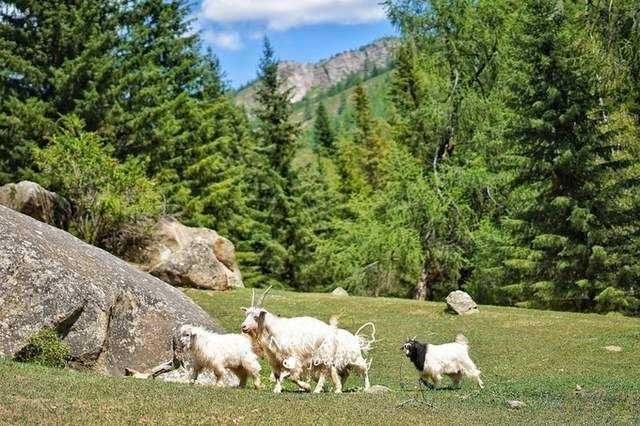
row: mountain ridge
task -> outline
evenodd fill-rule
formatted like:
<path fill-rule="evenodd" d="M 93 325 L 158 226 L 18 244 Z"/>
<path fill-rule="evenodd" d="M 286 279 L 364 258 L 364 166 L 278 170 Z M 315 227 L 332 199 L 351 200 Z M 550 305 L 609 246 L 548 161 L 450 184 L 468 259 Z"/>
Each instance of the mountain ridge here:
<path fill-rule="evenodd" d="M 325 91 L 345 81 L 349 78 L 359 74 L 375 75 L 377 70 L 386 69 L 392 66 L 395 48 L 399 45 L 399 39 L 394 37 L 383 37 L 357 49 L 342 52 L 314 63 L 304 63 L 288 60 L 280 61 L 278 65 L 279 74 L 285 81 L 284 87 L 292 92 L 291 102 L 295 103 L 304 99 L 309 93 Z M 238 92 L 236 96 L 237 102 L 241 105 L 247 107 L 251 106 L 256 81 L 254 81 Z"/>

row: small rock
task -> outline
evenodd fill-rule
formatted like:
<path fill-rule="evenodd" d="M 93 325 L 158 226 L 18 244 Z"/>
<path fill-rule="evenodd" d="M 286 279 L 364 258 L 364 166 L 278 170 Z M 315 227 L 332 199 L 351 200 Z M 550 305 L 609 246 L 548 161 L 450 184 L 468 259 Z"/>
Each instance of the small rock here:
<path fill-rule="evenodd" d="M 376 395 L 380 395 L 385 394 L 391 392 L 391 389 L 385 386 L 379 385 L 374 385 L 365 391 L 365 392 L 369 394 Z"/>
<path fill-rule="evenodd" d="M 477 305 L 473 300 L 470 295 L 463 291 L 457 290 L 452 292 L 446 297 L 446 301 L 448 309 L 460 315 L 474 314 L 479 312 Z"/>
<path fill-rule="evenodd" d="M 527 405 L 523 402 L 518 400 L 508 400 L 507 402 L 507 406 L 511 409 L 520 409 L 526 406 Z"/>
<path fill-rule="evenodd" d="M 618 346 L 615 346 L 612 345 L 604 347 L 605 350 L 609 352 L 622 352 L 622 348 Z"/>
<path fill-rule="evenodd" d="M 336 296 L 339 296 L 344 297 L 349 296 L 348 292 L 343 288 L 342 287 L 338 287 L 332 291 L 332 294 Z"/>
<path fill-rule="evenodd" d="M 143 373 L 133 370 L 129 369 L 125 369 L 125 376 L 134 377 L 132 378 L 141 379 L 149 379 L 152 375 L 147 373 Z"/>
<path fill-rule="evenodd" d="M 576 395 L 584 395 L 585 393 L 584 389 L 580 385 L 576 385 L 575 392 Z"/>
<path fill-rule="evenodd" d="M 187 384 L 190 383 L 191 372 L 184 367 L 179 368 L 159 375 L 158 374 L 157 379 L 162 381 Z M 205 371 L 199 375 L 196 384 L 208 386 L 212 386 L 216 384 L 215 377 L 209 371 Z M 224 387 L 235 387 L 239 386 L 239 381 L 237 377 L 229 371 L 225 371 L 222 381 Z"/>

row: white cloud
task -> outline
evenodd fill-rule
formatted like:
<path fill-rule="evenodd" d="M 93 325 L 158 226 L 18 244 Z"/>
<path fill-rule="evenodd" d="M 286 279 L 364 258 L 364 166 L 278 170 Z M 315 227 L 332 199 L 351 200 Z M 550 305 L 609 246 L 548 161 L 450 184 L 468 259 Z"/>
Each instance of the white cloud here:
<path fill-rule="evenodd" d="M 227 50 L 240 50 L 243 46 L 242 40 L 239 33 L 235 31 L 217 31 L 207 30 L 202 32 L 202 38 L 206 44 L 210 44 L 219 48 Z"/>
<path fill-rule="evenodd" d="M 379 4 L 380 0 L 203 0 L 200 16 L 210 21 L 226 24 L 249 21 L 258 21 L 265 22 L 270 29 L 281 30 L 304 25 L 323 23 L 333 23 L 348 24 L 370 22 L 382 20 L 385 16 L 383 7 Z"/>

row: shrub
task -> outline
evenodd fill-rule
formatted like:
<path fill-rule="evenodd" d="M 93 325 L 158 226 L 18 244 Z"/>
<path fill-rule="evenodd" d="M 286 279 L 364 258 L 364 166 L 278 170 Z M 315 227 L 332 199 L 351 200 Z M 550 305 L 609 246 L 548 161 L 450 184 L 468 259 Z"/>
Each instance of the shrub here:
<path fill-rule="evenodd" d="M 121 164 L 112 156 L 113 148 L 103 143 L 97 134 L 84 131 L 82 122 L 77 116 L 65 116 L 60 120 L 56 135 L 51 138 L 50 143 L 46 148 L 37 150 L 35 155 L 40 171 L 41 184 L 68 198 L 73 203 L 74 209 L 69 231 L 88 243 L 102 247 L 116 254 L 123 254 L 148 236 L 152 226 L 160 211 L 161 199 L 155 183 L 146 176 L 147 160 L 130 159 Z"/>
<path fill-rule="evenodd" d="M 15 361 L 33 363 L 39 365 L 58 368 L 65 368 L 70 356 L 68 348 L 53 329 L 45 327 L 29 338 L 27 345 L 22 348 L 14 357 Z"/>

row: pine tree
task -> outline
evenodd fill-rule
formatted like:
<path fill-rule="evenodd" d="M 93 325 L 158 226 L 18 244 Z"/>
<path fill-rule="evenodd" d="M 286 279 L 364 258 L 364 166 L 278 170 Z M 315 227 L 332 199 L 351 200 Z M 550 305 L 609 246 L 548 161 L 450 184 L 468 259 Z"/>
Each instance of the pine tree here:
<path fill-rule="evenodd" d="M 178 177 L 184 168 L 183 160 L 186 147 L 194 145 L 191 121 L 202 100 L 220 97 L 222 90 L 216 60 L 201 54 L 201 45 L 197 35 L 189 35 L 189 8 L 180 0 L 144 0 L 133 2 L 112 2 L 93 0 L 80 2 L 38 1 L 5 1 L 0 22 L 0 57 L 7 68 L 1 72 L 7 77 L 0 81 L 0 171 L 3 180 L 33 177 L 32 147 L 44 145 L 56 120 L 62 115 L 74 113 L 86 123 L 86 130 L 94 132 L 116 149 L 115 154 L 121 161 L 129 157 L 149 158 L 150 173 Z"/>
<path fill-rule="evenodd" d="M 217 60 L 201 53 L 201 43 L 197 35 L 190 33 L 189 6 L 180 0 L 144 0 L 134 3 L 133 7 L 123 7 L 119 17 L 120 41 L 115 54 L 118 60 L 112 71 L 117 78 L 111 90 L 112 104 L 100 133 L 113 142 L 118 157 L 137 156 L 150 157 L 150 166 L 153 173 L 172 168 L 179 175 L 185 166 L 184 161 L 185 149 L 198 143 L 193 140 L 192 129 L 199 124 L 191 125 L 201 101 L 208 102 L 220 96 L 222 91 Z"/>
<path fill-rule="evenodd" d="M 25 0 L 21 1 L 4 1 L 0 7 L 0 118 L 0 183 L 8 181 L 34 177 L 33 147 L 43 147 L 50 136 L 60 115 L 76 111 L 87 124 L 88 130 L 95 130 L 94 123 L 104 112 L 103 106 L 107 103 L 103 94 L 108 91 L 114 60 L 109 54 L 117 43 L 116 33 L 117 9 L 116 3 L 93 0 L 79 2 L 64 2 L 49 0 Z M 85 101 L 92 103 L 91 112 L 83 114 Z"/>
<path fill-rule="evenodd" d="M 269 283 L 280 285 L 295 285 L 296 279 L 295 252 L 291 249 L 295 239 L 294 214 L 294 188 L 296 177 L 292 164 L 299 128 L 291 119 L 291 90 L 285 89 L 283 81 L 279 75 L 274 51 L 268 39 L 265 38 L 263 52 L 259 66 L 259 81 L 255 97 L 257 108 L 255 112 L 257 120 L 256 139 L 259 164 L 254 164 L 252 183 L 256 188 L 255 198 L 252 202 L 252 208 L 259 213 L 257 220 L 262 226 L 262 232 L 257 232 L 252 239 L 256 254 L 256 267 Z"/>
<path fill-rule="evenodd" d="M 358 84 L 355 88 L 353 97 L 354 109 L 354 121 L 355 127 L 352 137 L 356 150 L 360 151 L 361 155 L 360 160 L 362 169 L 366 178 L 368 185 L 372 188 L 379 186 L 383 178 L 382 175 L 381 165 L 385 155 L 387 147 L 382 138 L 381 129 L 373 118 L 371 112 L 370 102 L 362 85 Z"/>
<path fill-rule="evenodd" d="M 395 108 L 394 139 L 409 148 L 411 153 L 426 164 L 434 150 L 433 143 L 429 143 L 427 139 L 426 123 L 424 123 L 425 115 L 422 109 L 425 103 L 424 84 L 421 73 L 417 63 L 415 44 L 409 40 L 402 44 L 396 52 L 395 68 L 393 72 L 389 90 L 390 99 Z"/>
<path fill-rule="evenodd" d="M 316 112 L 316 117 L 314 127 L 313 139 L 316 146 L 321 147 L 330 152 L 333 148 L 334 140 L 335 138 L 326 108 L 321 101 L 318 105 Z"/>
<path fill-rule="evenodd" d="M 606 85 L 598 85 L 597 73 L 608 65 L 599 45 L 584 37 L 569 5 L 564 8 L 554 0 L 535 0 L 526 3 L 515 26 L 509 67 L 513 72 L 510 89 L 509 105 L 513 111 L 512 135 L 517 151 L 523 159 L 515 184 L 532 194 L 529 204 L 523 205 L 512 222 L 516 231 L 517 247 L 510 262 L 515 282 L 510 290 L 519 292 L 520 298 L 536 306 L 579 310 L 619 308 L 631 311 L 638 308 L 636 255 L 632 248 L 638 237 L 639 225 L 636 218 L 639 197 L 633 183 L 638 177 L 633 164 L 637 161 L 631 127 L 623 111 L 612 110 L 607 101 Z"/>
<path fill-rule="evenodd" d="M 308 121 L 312 119 L 313 118 L 313 114 L 311 102 L 311 97 L 307 95 L 304 99 L 303 102 L 304 103 L 303 118 L 304 121 Z"/>
<path fill-rule="evenodd" d="M 343 91 L 340 96 L 338 110 L 337 109 L 337 114 L 338 116 L 342 116 L 347 109 L 347 98 L 345 92 Z"/>

